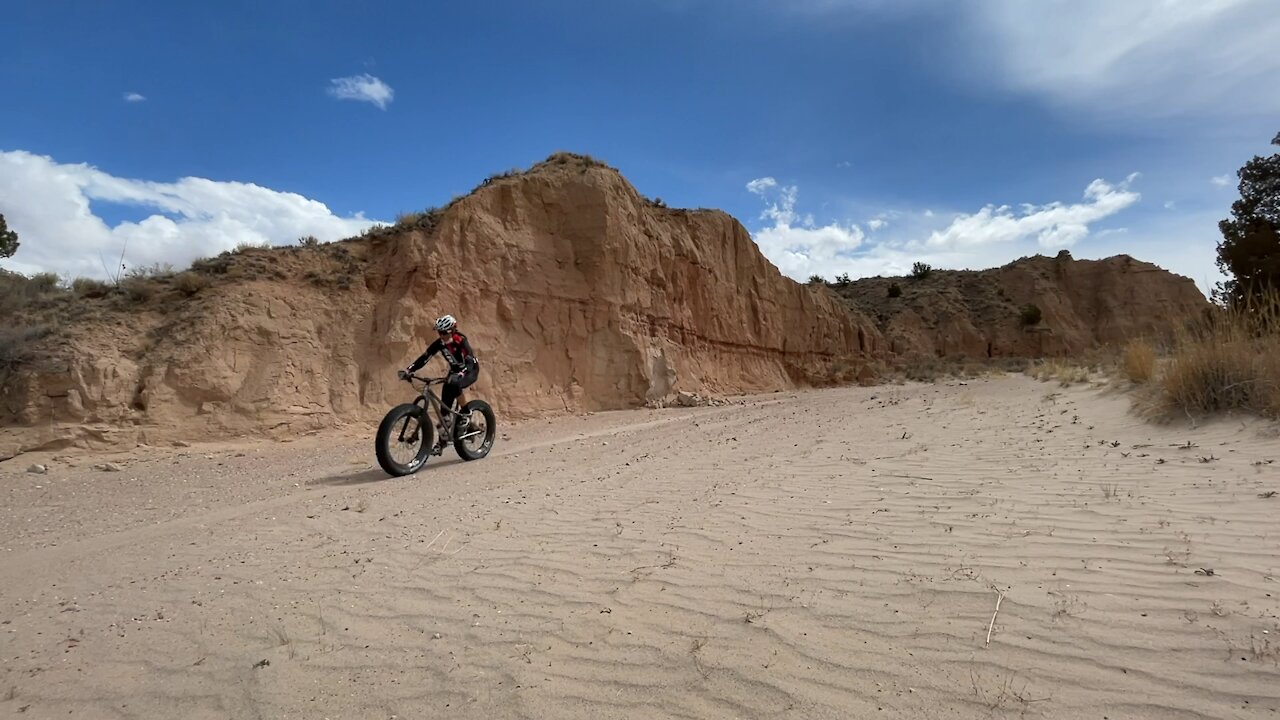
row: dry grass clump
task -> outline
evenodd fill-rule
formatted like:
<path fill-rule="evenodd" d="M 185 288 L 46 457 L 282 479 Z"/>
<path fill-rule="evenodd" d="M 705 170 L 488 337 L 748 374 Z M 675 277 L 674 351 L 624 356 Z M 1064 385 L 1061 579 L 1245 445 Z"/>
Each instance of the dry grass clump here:
<path fill-rule="evenodd" d="M 1060 386 L 1065 387 L 1089 382 L 1092 375 L 1091 367 L 1065 359 L 1054 358 L 1037 362 L 1030 365 L 1025 372 L 1032 377 L 1043 382 L 1057 382 Z"/>
<path fill-rule="evenodd" d="M 157 288 L 157 282 L 150 278 L 139 276 L 123 278 L 120 285 L 120 289 L 128 300 L 135 303 L 140 303 L 148 301 L 155 295 Z"/>
<path fill-rule="evenodd" d="M 576 166 L 583 169 L 594 167 L 613 169 L 610 165 L 590 155 L 563 151 L 553 153 L 544 160 L 534 165 L 531 171 L 548 166 Z"/>
<path fill-rule="evenodd" d="M 865 385 L 873 384 L 891 374 L 889 370 L 880 362 L 861 363 L 838 360 L 829 367 L 826 376 L 813 379 L 820 385 L 832 385 L 837 386 L 854 384 Z"/>
<path fill-rule="evenodd" d="M 148 279 L 165 279 L 174 275 L 175 271 L 174 267 L 168 263 L 155 263 L 149 266 L 135 267 L 128 270 L 125 276 L 129 278 Z"/>
<path fill-rule="evenodd" d="M 72 281 L 71 288 L 74 294 L 79 297 L 88 298 L 98 298 L 105 297 L 111 293 L 115 287 L 113 284 L 103 281 L 91 278 L 81 277 Z"/>
<path fill-rule="evenodd" d="M 1280 292 L 1272 292 L 1238 307 L 1215 309 L 1177 334 L 1165 365 L 1149 384 L 1150 391 L 1145 399 L 1145 409 L 1155 417 L 1202 416 L 1226 410 L 1246 410 L 1268 417 L 1280 417 Z"/>
<path fill-rule="evenodd" d="M 189 297 L 198 293 L 212 284 L 211 280 L 208 276 L 192 271 L 185 271 L 174 276 L 172 283 L 175 290 L 185 296 Z"/>
<path fill-rule="evenodd" d="M 1144 340 L 1136 340 L 1128 343 L 1123 350 L 1121 357 L 1121 367 L 1124 376 L 1133 383 L 1140 384 L 1148 382 L 1156 373 L 1156 352 L 1154 347 L 1148 342 Z"/>
<path fill-rule="evenodd" d="M 0 269 L 0 317 L 10 318 L 15 316 L 18 312 L 43 301 L 62 292 L 57 274 L 43 273 L 30 277 Z"/>
<path fill-rule="evenodd" d="M 886 370 L 883 375 L 901 381 L 929 383 L 944 382 L 952 380 L 967 380 L 1013 372 L 1023 372 L 1030 362 L 1023 358 L 972 358 L 961 355 L 942 357 L 923 355 L 912 355 L 894 367 Z"/>
<path fill-rule="evenodd" d="M 0 327 L 0 376 L 4 376 L 21 365 L 33 359 L 37 353 L 37 342 L 49 334 L 52 329 L 46 325 Z"/>

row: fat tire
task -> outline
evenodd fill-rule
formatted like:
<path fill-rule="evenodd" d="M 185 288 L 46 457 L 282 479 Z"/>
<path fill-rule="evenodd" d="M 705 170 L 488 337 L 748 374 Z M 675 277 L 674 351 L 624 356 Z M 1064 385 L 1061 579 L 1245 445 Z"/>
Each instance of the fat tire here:
<path fill-rule="evenodd" d="M 461 413 L 468 416 L 473 412 L 478 411 L 485 417 L 486 427 L 486 434 L 480 452 L 472 453 L 464 441 L 455 435 L 454 442 L 454 449 L 464 461 L 471 461 L 481 459 L 487 455 L 493 446 L 496 433 L 496 417 L 491 407 L 485 402 L 481 400 L 471 400 L 462 408 Z"/>
<path fill-rule="evenodd" d="M 398 477 L 415 473 L 423 467 L 430 455 L 434 437 L 433 425 L 421 406 L 411 403 L 405 403 L 392 408 L 384 417 L 379 426 L 375 441 L 375 450 L 378 462 L 382 469 L 390 475 Z M 421 435 L 421 445 L 413 461 L 407 465 L 396 462 L 390 455 L 390 442 L 398 430 L 399 424 L 407 417 L 417 418 Z"/>

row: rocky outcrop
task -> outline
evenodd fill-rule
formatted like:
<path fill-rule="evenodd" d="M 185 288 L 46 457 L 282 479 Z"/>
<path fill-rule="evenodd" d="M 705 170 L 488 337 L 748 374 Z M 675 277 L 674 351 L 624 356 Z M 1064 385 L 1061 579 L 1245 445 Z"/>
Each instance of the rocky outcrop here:
<path fill-rule="evenodd" d="M 475 394 L 487 398 L 504 418 L 641 406 L 687 391 L 723 395 L 824 384 L 836 375 L 867 375 L 867 362 L 885 350 L 876 326 L 823 290 L 800 285 L 782 276 L 760 253 L 744 228 L 724 212 L 672 210 L 646 200 L 615 170 L 578 156 L 558 155 L 526 172 L 494 179 L 447 207 L 349 241 L 322 246 L 243 251 L 195 264 L 193 270 L 213 283 L 194 291 L 172 279 L 156 280 L 144 300 L 106 297 L 45 341 L 42 360 L 6 377 L 0 399 L 1 443 L 8 451 L 70 443 L 153 442 L 255 434 L 278 435 L 376 419 L 391 405 L 413 396 L 394 376 L 434 338 L 432 320 L 445 311 L 456 315 L 483 363 Z"/>
<path fill-rule="evenodd" d="M 925 278 L 867 278 L 836 289 L 852 308 L 876 320 L 892 357 L 1034 357 L 1079 355 L 1106 346 L 1117 346 L 1137 337 L 1159 341 L 1208 308 L 1208 302 L 1192 280 L 1124 255 L 1098 260 L 1074 260 L 1066 250 L 1051 258 L 1040 256 L 1022 259 L 996 269 L 977 271 L 934 271 Z M 1028 305 L 1039 310 L 1039 321 L 1026 312 Z M 891 298 L 893 286 L 901 293 Z"/>

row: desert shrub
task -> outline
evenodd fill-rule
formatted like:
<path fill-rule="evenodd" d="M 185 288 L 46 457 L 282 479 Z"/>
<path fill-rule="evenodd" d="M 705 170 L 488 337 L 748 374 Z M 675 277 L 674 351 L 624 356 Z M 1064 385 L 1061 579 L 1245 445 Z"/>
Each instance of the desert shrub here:
<path fill-rule="evenodd" d="M 517 168 L 513 168 L 506 171 L 492 174 L 486 178 L 481 182 L 481 186 L 486 186 L 500 180 L 521 175 L 524 172 Z"/>
<path fill-rule="evenodd" d="M 30 277 L 0 269 L 0 316 L 9 316 L 43 298 L 60 292 L 58 275 L 50 273 L 42 273 Z"/>
<path fill-rule="evenodd" d="M 126 274 L 128 278 L 148 279 L 165 278 L 173 275 L 175 271 L 172 265 L 168 263 L 156 263 L 149 266 L 135 267 L 128 270 Z"/>
<path fill-rule="evenodd" d="M 929 355 L 916 355 L 908 358 L 901 368 L 902 374 L 907 380 L 918 382 L 935 382 L 945 377 L 948 372 L 946 361 L 940 357 Z"/>
<path fill-rule="evenodd" d="M 1023 325 L 1030 326 L 1040 323 L 1042 318 L 1042 311 L 1037 305 L 1031 303 L 1023 307 L 1020 313 L 1020 320 Z"/>
<path fill-rule="evenodd" d="M 233 251 L 236 253 L 241 253 L 250 250 L 269 250 L 274 247 L 268 242 L 265 241 L 260 243 L 244 242 L 238 244 Z"/>
<path fill-rule="evenodd" d="M 836 277 L 835 280 L 836 285 L 842 288 L 850 285 L 852 281 L 848 273 L 842 273 Z"/>
<path fill-rule="evenodd" d="M 126 277 L 121 283 L 120 288 L 123 291 L 126 298 L 133 302 L 144 302 L 150 299 L 156 293 L 156 283 L 149 277 Z"/>
<path fill-rule="evenodd" d="M 1076 384 L 1088 382 L 1090 378 L 1090 369 L 1076 362 L 1056 358 L 1036 362 L 1027 367 L 1025 373 L 1042 382 L 1056 382 L 1064 388 Z"/>
<path fill-rule="evenodd" d="M 1165 417 L 1201 416 L 1228 410 L 1246 410 L 1268 417 L 1280 417 L 1280 292 L 1273 291 L 1244 301 L 1232 308 L 1216 309 L 1204 318 L 1179 332 L 1164 367 L 1148 385 L 1151 393 L 1147 399 L 1147 409 L 1154 415 Z"/>
<path fill-rule="evenodd" d="M 1123 350 L 1121 360 L 1121 367 L 1125 377 L 1132 382 L 1141 384 L 1150 380 L 1155 373 L 1156 365 L 1156 355 L 1154 347 L 1148 342 L 1140 340 L 1136 340 L 1128 343 Z"/>
<path fill-rule="evenodd" d="M 173 280 L 173 287 L 180 293 L 189 297 L 194 295 L 211 285 L 212 281 L 205 275 L 191 271 L 185 271 L 175 276 Z"/>
<path fill-rule="evenodd" d="M 912 277 L 918 280 L 922 280 L 926 278 L 931 274 L 933 270 L 932 266 L 926 263 L 917 261 L 913 264 L 912 271 Z"/>
<path fill-rule="evenodd" d="M 73 280 L 71 284 L 71 288 L 74 293 L 80 297 L 93 298 L 103 297 L 111 293 L 114 288 L 113 284 L 92 278 L 80 277 Z"/>
<path fill-rule="evenodd" d="M 581 165 L 588 166 L 609 167 L 607 164 L 599 160 L 588 154 L 582 154 L 563 151 L 559 151 L 552 154 L 542 162 L 538 163 L 535 167 L 543 165 Z"/>
<path fill-rule="evenodd" d="M 298 245 L 305 247 L 314 247 L 319 245 L 320 241 L 314 235 L 306 235 L 308 236 L 303 236 L 298 239 Z"/>
<path fill-rule="evenodd" d="M 46 325 L 37 325 L 33 326 L 6 326 L 0 327 L 0 374 L 7 373 L 28 362 L 35 358 L 37 353 L 37 342 L 51 332 L 51 328 Z"/>
<path fill-rule="evenodd" d="M 816 274 L 809 276 L 808 284 L 813 285 L 818 285 L 825 284 L 825 279 L 823 276 Z"/>
<path fill-rule="evenodd" d="M 192 262 L 190 269 L 195 272 L 210 275 L 226 274 L 230 269 L 232 262 L 232 257 L 230 252 L 224 252 L 213 258 L 200 258 Z"/>
<path fill-rule="evenodd" d="M 1007 373 L 1026 373 L 1033 363 L 1030 359 L 1022 357 L 1002 357 L 992 361 L 992 365 Z"/>
<path fill-rule="evenodd" d="M 55 292 L 59 290 L 60 280 L 58 274 L 45 272 L 32 275 L 29 279 L 32 289 L 38 294 L 47 294 Z"/>
<path fill-rule="evenodd" d="M 902 291 L 900 286 L 896 283 L 892 283 L 888 288 L 887 295 L 890 298 L 897 298 L 902 295 Z"/>
<path fill-rule="evenodd" d="M 410 228 L 420 228 L 429 232 L 438 224 L 448 206 L 444 208 L 438 207 L 430 207 L 420 212 L 399 213 L 394 226 L 377 226 L 366 231 L 369 236 L 377 237 L 385 234 L 395 229 Z M 456 195 L 449 204 L 450 206 L 459 199 Z"/>

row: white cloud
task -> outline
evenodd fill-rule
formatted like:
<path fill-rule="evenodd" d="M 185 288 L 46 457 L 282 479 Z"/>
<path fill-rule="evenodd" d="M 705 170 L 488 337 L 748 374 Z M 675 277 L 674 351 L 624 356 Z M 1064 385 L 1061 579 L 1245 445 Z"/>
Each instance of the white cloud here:
<path fill-rule="evenodd" d="M 887 221 L 881 218 L 872 218 L 867 224 L 872 231 L 880 230 L 888 225 Z"/>
<path fill-rule="evenodd" d="M 764 196 L 775 194 L 771 191 L 776 189 L 776 198 L 769 203 L 760 217 L 772 221 L 772 225 L 761 230 L 755 236 L 755 240 L 764 255 L 777 265 L 783 273 L 795 278 L 806 278 L 809 274 L 825 272 L 845 254 L 862 245 L 865 235 L 856 225 L 843 226 L 835 223 L 818 228 L 812 215 L 799 216 L 795 209 L 798 190 L 795 186 L 779 187 L 774 179 L 767 177 L 751 181 L 746 187 L 750 192 Z"/>
<path fill-rule="evenodd" d="M 1280 93 L 1273 91 L 1280 73 L 1280 17 L 1275 0 L 974 0 L 962 3 L 937 0 L 891 3 L 867 0 L 805 0 L 776 4 L 781 11 L 792 12 L 798 3 L 809 17 L 826 23 L 828 14 L 838 12 L 893 18 L 903 16 L 949 28 L 954 57 L 949 68 L 967 82 L 985 87 L 996 84 L 1111 116 L 1156 117 L 1190 114 L 1267 118 L 1280 112 Z"/>
<path fill-rule="evenodd" d="M 867 227 L 883 222 L 872 240 L 857 225 L 834 222 L 821 227 L 797 226 L 797 187 L 768 185 L 765 209 L 760 217 L 768 223 L 753 235 L 763 254 L 790 278 L 804 282 L 813 273 L 830 278 L 845 272 L 854 277 L 907 274 L 918 260 L 943 269 L 981 269 L 999 266 L 1019 257 L 1069 247 L 1091 236 L 1090 226 L 1135 204 L 1141 197 L 1128 186 L 1137 178 L 1137 173 L 1116 184 L 1097 179 L 1087 185 L 1080 203 L 1023 204 L 1016 212 L 1009 205 L 989 205 L 973 213 L 948 214 L 923 211 L 887 210 L 877 214 Z M 1095 239 L 1128 232 L 1120 228 L 1092 234 Z M 889 226 L 886 217 L 895 219 Z"/>
<path fill-rule="evenodd" d="M 328 241 L 351 236 L 376 223 L 360 215 L 346 218 L 335 216 L 324 204 L 293 193 L 280 192 L 252 184 L 188 177 L 169 184 L 116 177 L 85 164 L 61 164 L 48 157 L 21 151 L 0 152 L 0 211 L 22 242 L 17 254 L 2 264 L 20 272 L 50 271 L 72 276 L 104 277 L 101 257 L 116 258 L 126 246 L 125 265 L 132 267 L 168 262 L 180 268 L 198 257 L 214 255 L 243 243 L 290 243 L 307 234 Z M 105 201 L 155 212 L 138 222 L 120 222 L 112 227 L 94 212 L 90 201 Z"/>
<path fill-rule="evenodd" d="M 1210 182 L 1214 185 L 1220 187 L 1226 187 L 1230 185 L 1232 180 L 1232 176 L 1228 174 L 1223 174 L 1225 175 L 1211 177 Z"/>
<path fill-rule="evenodd" d="M 1120 227 L 1118 228 L 1112 228 L 1104 229 L 1092 235 L 1094 237 L 1099 239 L 1115 235 L 1128 234 L 1130 229 L 1126 227 Z"/>
<path fill-rule="evenodd" d="M 1280 73 L 1280 18 L 1274 0 L 1087 0 L 986 0 L 963 6 L 970 10 L 967 39 L 973 52 L 993 54 L 1003 80 L 1012 86 L 1061 101 L 1111 113 L 1151 117 L 1191 113 L 1268 115 L 1280 111 L 1280 92 L 1262 92 Z"/>
<path fill-rule="evenodd" d="M 1091 182 L 1084 191 L 1085 202 L 1067 205 L 1057 201 L 1043 206 L 1023 205 L 1021 214 L 1014 214 L 1007 205 L 996 207 L 988 205 L 976 213 L 958 216 L 946 229 L 932 233 L 925 244 L 932 248 L 957 248 L 1011 243 L 1034 238 L 1043 249 L 1069 247 L 1089 234 L 1089 224 L 1110 216 L 1136 203 L 1140 198 L 1139 193 L 1129 190 L 1129 184 L 1137 175 L 1132 175 L 1116 187 L 1099 178 Z"/>
<path fill-rule="evenodd" d="M 138 93 L 134 92 L 130 92 L 124 95 L 124 99 L 126 102 L 133 103 L 142 102 L 146 100 L 146 97 Z"/>
<path fill-rule="evenodd" d="M 1163 207 L 1167 210 L 1173 211 L 1177 209 L 1177 206 L 1175 201 L 1170 200 L 1163 203 Z"/>
<path fill-rule="evenodd" d="M 394 90 L 380 79 L 366 73 L 359 75 L 332 79 L 328 92 L 332 96 L 339 99 L 369 102 L 384 110 L 394 97 Z"/>
<path fill-rule="evenodd" d="M 837 163 L 836 167 L 842 169 L 851 168 L 851 162 L 847 161 L 841 161 Z"/>

